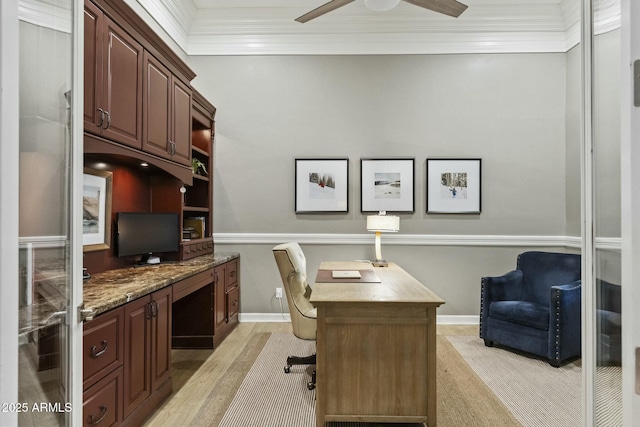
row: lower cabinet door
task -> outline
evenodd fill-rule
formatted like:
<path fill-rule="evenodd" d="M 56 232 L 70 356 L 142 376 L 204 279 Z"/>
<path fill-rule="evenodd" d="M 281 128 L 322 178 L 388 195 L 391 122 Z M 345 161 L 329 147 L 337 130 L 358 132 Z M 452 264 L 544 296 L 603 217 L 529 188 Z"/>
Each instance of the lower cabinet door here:
<path fill-rule="evenodd" d="M 125 340 L 124 349 L 125 354 L 124 361 L 124 414 L 125 418 L 151 395 L 150 347 L 151 307 L 151 298 L 147 296 L 126 304 L 124 311 L 124 336 Z"/>
<path fill-rule="evenodd" d="M 122 394 L 122 366 L 110 374 L 106 376 L 84 392 L 83 401 L 83 426 L 89 427 L 98 425 L 107 427 L 117 425 L 123 420 L 122 411 L 122 407 L 119 399 Z"/>
<path fill-rule="evenodd" d="M 151 357 L 152 383 L 153 391 L 161 385 L 170 378 L 171 372 L 171 345 L 172 323 L 172 288 L 169 287 L 152 294 L 153 315 L 152 319 L 152 348 Z"/>

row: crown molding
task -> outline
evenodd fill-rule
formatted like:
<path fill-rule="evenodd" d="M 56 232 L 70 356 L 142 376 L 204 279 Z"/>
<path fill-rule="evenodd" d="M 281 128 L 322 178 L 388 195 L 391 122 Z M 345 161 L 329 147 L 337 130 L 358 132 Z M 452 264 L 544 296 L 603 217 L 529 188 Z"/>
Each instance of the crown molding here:
<path fill-rule="evenodd" d="M 206 0 L 138 0 L 188 55 L 251 55 L 412 54 L 565 52 L 578 44 L 580 37 L 580 1 L 572 0 L 523 2 L 514 0 L 494 1 L 482 0 L 468 1 L 470 6 L 460 18 L 455 19 L 427 11 L 416 13 L 416 7 L 405 3 L 383 14 L 369 11 L 362 5 L 354 3 L 305 24 L 294 23 L 294 18 L 308 11 L 299 1 L 278 0 L 273 7 L 265 7 L 259 0 L 229 1 L 216 1 L 216 7 L 206 7 L 210 2 Z M 594 29 L 598 35 L 620 27 L 620 0 L 596 0 Z"/>
<path fill-rule="evenodd" d="M 71 0 L 19 0 L 18 6 L 19 20 L 25 22 L 31 23 L 31 24 L 61 32 L 70 34 L 72 30 L 72 4 Z"/>

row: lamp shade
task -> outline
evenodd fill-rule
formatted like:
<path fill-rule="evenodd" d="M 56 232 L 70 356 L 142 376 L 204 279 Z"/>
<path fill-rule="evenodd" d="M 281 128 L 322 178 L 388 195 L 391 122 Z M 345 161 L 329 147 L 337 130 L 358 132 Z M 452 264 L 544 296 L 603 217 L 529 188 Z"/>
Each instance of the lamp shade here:
<path fill-rule="evenodd" d="M 400 2 L 400 0 L 364 0 L 365 6 L 370 9 L 376 11 L 387 11 L 392 9 L 397 6 Z"/>
<path fill-rule="evenodd" d="M 399 217 L 392 215 L 371 215 L 367 217 L 367 230 L 374 232 L 395 232 L 399 231 Z"/>

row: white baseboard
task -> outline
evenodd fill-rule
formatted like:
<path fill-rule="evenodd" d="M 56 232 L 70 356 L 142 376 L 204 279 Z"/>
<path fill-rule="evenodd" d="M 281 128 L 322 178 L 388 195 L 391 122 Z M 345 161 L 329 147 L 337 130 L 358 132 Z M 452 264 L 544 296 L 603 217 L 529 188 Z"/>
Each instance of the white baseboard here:
<path fill-rule="evenodd" d="M 291 322 L 290 314 L 288 313 L 280 314 L 282 313 L 239 313 L 239 322 L 249 322 L 253 323 L 268 322 Z"/>
<path fill-rule="evenodd" d="M 242 322 L 258 323 L 263 322 L 291 322 L 290 313 L 239 313 L 239 321 Z M 479 315 L 443 315 L 441 316 L 437 316 L 436 323 L 443 325 L 475 325 L 479 324 Z"/>

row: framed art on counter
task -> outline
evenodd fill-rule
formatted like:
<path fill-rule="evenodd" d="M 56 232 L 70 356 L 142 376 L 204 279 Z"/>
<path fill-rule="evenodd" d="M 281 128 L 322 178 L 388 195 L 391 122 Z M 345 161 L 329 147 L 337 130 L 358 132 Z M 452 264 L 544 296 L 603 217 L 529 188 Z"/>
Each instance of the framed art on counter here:
<path fill-rule="evenodd" d="M 112 191 L 112 172 L 84 168 L 83 183 L 83 251 L 86 252 L 107 249 L 110 247 L 111 234 L 111 213 Z"/>
<path fill-rule="evenodd" d="M 361 212 L 385 211 L 390 212 L 414 212 L 414 158 L 391 158 L 387 159 L 361 159 Z"/>
<path fill-rule="evenodd" d="M 427 202 L 426 213 L 480 214 L 481 210 L 481 159 L 475 158 L 473 159 L 427 159 L 426 174 L 426 198 Z"/>
<path fill-rule="evenodd" d="M 348 212 L 348 189 L 349 185 L 348 178 L 348 158 L 331 158 L 323 159 L 295 159 L 295 213 Z"/>

